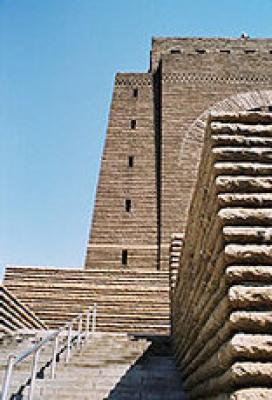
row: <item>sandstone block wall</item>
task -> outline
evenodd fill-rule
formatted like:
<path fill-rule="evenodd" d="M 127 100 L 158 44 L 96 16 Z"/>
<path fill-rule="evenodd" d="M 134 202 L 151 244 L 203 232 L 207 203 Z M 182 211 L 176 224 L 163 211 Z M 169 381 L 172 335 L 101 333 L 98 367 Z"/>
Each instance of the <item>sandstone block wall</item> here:
<path fill-rule="evenodd" d="M 272 399 L 272 233 L 271 229 L 272 213 L 272 114 L 254 113 L 225 114 L 211 115 L 208 122 L 196 188 L 190 210 L 176 288 L 173 298 L 173 330 L 176 355 L 181 368 L 185 387 L 191 399 L 211 399 L 215 400 L 232 399 Z"/>
<path fill-rule="evenodd" d="M 157 206 L 156 137 L 154 133 L 154 117 L 153 78 L 151 74 L 145 73 L 134 73 L 128 74 L 120 73 L 116 76 L 109 119 L 107 135 L 102 160 L 93 218 L 85 265 L 87 269 L 99 268 L 104 269 L 132 269 L 139 268 L 156 270 L 158 262 L 158 252 L 157 248 L 158 236 Z M 127 262 L 122 265 L 122 253 L 125 249 L 127 253 Z M 126 210 L 126 200 L 130 201 L 130 209 Z"/>
<path fill-rule="evenodd" d="M 107 134 L 102 160 L 91 231 L 86 255 L 85 270 L 104 274 L 116 272 L 113 278 L 103 280 L 105 288 L 101 288 L 100 281 L 88 274 L 87 285 L 82 271 L 75 275 L 73 271 L 60 272 L 63 276 L 49 270 L 47 275 L 39 269 L 35 271 L 8 269 L 7 278 L 9 287 L 15 289 L 19 299 L 26 299 L 31 303 L 27 289 L 34 297 L 33 306 L 35 310 L 40 307 L 39 302 L 45 307 L 45 319 L 51 321 L 49 315 L 53 315 L 58 295 L 63 303 L 63 313 L 69 305 L 77 308 L 97 297 L 96 288 L 99 292 L 99 300 L 104 304 L 112 304 L 112 298 L 126 302 L 131 306 L 112 307 L 111 321 L 116 310 L 115 320 L 120 319 L 120 323 L 110 325 L 110 329 L 126 329 L 129 325 L 127 321 L 135 321 L 133 303 L 137 303 L 138 310 L 145 310 L 151 296 L 151 311 L 138 313 L 145 315 L 145 322 L 137 324 L 137 330 L 148 325 L 147 315 L 154 332 L 153 315 L 157 304 L 169 310 L 169 282 L 167 274 L 154 274 L 149 282 L 144 279 L 143 290 L 141 280 L 147 272 L 169 271 L 169 246 L 172 232 L 185 233 L 188 211 L 196 181 L 204 135 L 204 122 L 210 109 L 229 110 L 247 110 L 272 105 L 272 39 L 240 39 L 164 38 L 153 40 L 151 54 L 151 67 L 148 73 L 117 73 L 115 81 Z M 153 289 L 152 284 L 163 277 L 164 286 Z M 113 297 L 113 283 L 116 276 L 118 288 Z M 58 310 L 57 324 L 61 317 Z M 119 276 L 130 278 L 119 280 Z M 76 295 L 80 299 L 76 305 Z M 52 299 L 51 288 L 55 294 Z M 129 318 L 122 318 L 123 313 Z M 129 293 L 129 297 L 122 296 Z"/>
<path fill-rule="evenodd" d="M 2 285 L 0 285 L 0 335 L 10 333 L 19 329 L 25 328 L 34 329 L 46 329 L 46 325 L 24 304 L 18 300 L 15 296 Z"/>
<path fill-rule="evenodd" d="M 149 73 L 117 73 L 115 81 L 106 140 L 102 160 L 93 219 L 86 259 L 86 268 L 122 268 L 122 250 L 127 250 L 128 256 L 126 268 L 168 269 L 168 251 L 172 232 L 185 232 L 187 214 L 196 177 L 192 173 L 199 163 L 200 152 L 203 144 L 203 135 L 190 134 L 190 126 L 203 113 L 217 103 L 234 95 L 245 92 L 272 88 L 272 75 L 271 71 L 272 55 L 272 39 L 183 38 L 156 38 L 152 40 L 151 59 L 151 67 Z M 256 106 L 237 102 L 237 108 L 246 110 Z M 131 212 L 125 212 L 125 199 L 131 200 Z M 134 156 L 134 166 L 129 168 L 128 156 Z M 185 152 L 180 161 L 181 148 L 184 144 Z M 177 207 L 182 218 L 176 218 Z M 133 120 L 136 124 L 134 128 L 130 127 Z"/>
<path fill-rule="evenodd" d="M 43 321 L 51 328 L 55 328 L 64 324 L 96 302 L 97 306 L 97 322 L 99 331 L 163 334 L 169 334 L 169 296 L 168 273 L 140 269 L 136 271 L 123 270 L 118 272 L 114 269 L 100 269 L 90 270 L 24 267 L 7 267 L 4 283 L 11 293 L 30 308 Z"/>
<path fill-rule="evenodd" d="M 228 97 L 251 91 L 261 91 L 272 87 L 272 76 L 271 72 L 272 56 L 270 52 L 272 45 L 271 40 L 216 39 L 178 38 L 158 39 L 153 40 L 152 53 L 152 65 L 159 65 L 161 106 L 161 241 L 162 245 L 161 254 L 161 264 L 164 269 L 168 264 L 168 251 L 171 233 L 176 232 L 184 233 L 187 222 L 187 216 L 197 176 L 192 173 L 197 170 L 204 137 L 204 130 L 191 130 L 191 125 L 198 122 L 199 117 L 207 110 L 212 109 L 217 103 L 226 99 L 223 111 L 227 111 L 229 107 Z M 237 110 L 247 110 L 258 106 L 251 102 L 234 100 Z M 265 95 L 261 105 L 267 105 Z M 256 93 L 252 100 L 259 101 Z M 181 217 L 177 219 L 177 211 Z"/>
<path fill-rule="evenodd" d="M 163 55 L 167 54 L 174 56 L 184 55 L 186 53 L 191 55 L 195 54 L 202 55 L 209 53 L 217 53 L 223 56 L 233 55 L 233 53 L 248 56 L 253 56 L 257 54 L 269 56 L 271 49 L 271 38 L 253 38 L 241 39 L 233 38 L 222 38 L 186 37 L 154 37 L 152 40 L 152 50 L 150 64 L 150 71 L 156 71 Z"/>

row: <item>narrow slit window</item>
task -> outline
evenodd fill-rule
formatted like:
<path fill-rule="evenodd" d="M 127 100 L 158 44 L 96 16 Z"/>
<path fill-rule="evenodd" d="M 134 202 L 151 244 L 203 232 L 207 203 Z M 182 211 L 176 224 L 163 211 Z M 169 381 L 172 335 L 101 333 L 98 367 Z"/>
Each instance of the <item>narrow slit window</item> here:
<path fill-rule="evenodd" d="M 259 107 L 257 108 L 253 108 L 248 111 L 255 112 L 261 111 L 261 108 Z"/>
<path fill-rule="evenodd" d="M 221 48 L 220 53 L 230 54 L 230 50 L 228 49 L 222 49 Z"/>
<path fill-rule="evenodd" d="M 171 54 L 181 54 L 181 51 L 178 49 L 172 49 L 170 50 Z"/>
<path fill-rule="evenodd" d="M 252 49 L 246 49 L 245 52 L 247 54 L 252 54 L 256 52 L 256 50 Z"/>
<path fill-rule="evenodd" d="M 126 199 L 125 202 L 125 208 L 126 212 L 130 212 L 131 210 L 131 200 L 130 199 Z"/>
<path fill-rule="evenodd" d="M 134 157 L 133 156 L 129 156 L 128 159 L 128 165 L 131 169 L 134 165 Z"/>
<path fill-rule="evenodd" d="M 132 121 L 131 119 L 131 123 L 130 126 L 131 124 L 131 129 L 136 129 L 136 121 L 134 118 Z"/>
<path fill-rule="evenodd" d="M 133 97 L 136 98 L 138 97 L 138 92 L 139 94 L 138 89 L 139 88 L 134 88 L 133 91 Z"/>
<path fill-rule="evenodd" d="M 206 50 L 204 49 L 196 49 L 196 51 L 195 49 L 196 53 L 201 54 L 205 54 L 206 52 Z"/>
<path fill-rule="evenodd" d="M 122 264 L 123 265 L 127 265 L 128 261 L 128 251 L 126 250 L 122 250 L 121 260 Z"/>

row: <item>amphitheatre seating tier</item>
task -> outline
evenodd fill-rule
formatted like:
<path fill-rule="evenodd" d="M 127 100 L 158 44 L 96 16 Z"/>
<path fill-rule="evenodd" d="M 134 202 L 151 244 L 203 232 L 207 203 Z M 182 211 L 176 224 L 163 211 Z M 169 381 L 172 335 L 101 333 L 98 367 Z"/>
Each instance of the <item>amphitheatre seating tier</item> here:
<path fill-rule="evenodd" d="M 137 270 L 125 270 L 121 271 L 111 270 L 91 270 L 24 267 L 7 267 L 5 277 L 5 285 L 43 321 L 51 328 L 55 328 L 68 321 L 92 304 L 97 302 L 97 325 L 99 331 L 145 333 L 169 333 L 169 280 L 168 273 Z"/>
<path fill-rule="evenodd" d="M 172 312 L 175 350 L 182 372 L 185 387 L 191 399 L 212 399 L 216 400 L 260 398 L 267 399 L 271 397 L 272 355 L 272 235 L 271 227 L 272 217 L 271 199 L 272 179 L 272 145 L 271 141 L 272 127 L 272 114 L 243 112 L 235 114 L 211 115 L 208 120 L 202 155 L 199 167 L 198 178 L 192 203 L 190 209 L 176 286 L 174 290 Z"/>

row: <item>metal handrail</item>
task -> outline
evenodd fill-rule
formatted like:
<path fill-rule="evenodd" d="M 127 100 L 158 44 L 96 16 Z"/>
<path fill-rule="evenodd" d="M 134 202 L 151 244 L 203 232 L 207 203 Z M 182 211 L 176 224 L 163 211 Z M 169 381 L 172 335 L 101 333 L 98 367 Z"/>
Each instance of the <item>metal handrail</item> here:
<path fill-rule="evenodd" d="M 52 333 L 35 345 L 29 349 L 20 353 L 19 355 L 9 354 L 2 387 L 1 400 L 8 400 L 8 393 L 12 376 L 13 368 L 31 355 L 33 356 L 31 370 L 30 386 L 28 396 L 28 400 L 32 400 L 34 395 L 38 363 L 41 348 L 45 346 L 54 339 L 53 345 L 53 349 L 51 363 L 51 378 L 54 379 L 55 377 L 59 347 L 59 338 L 61 334 L 67 330 L 67 339 L 65 361 L 68 364 L 71 354 L 71 349 L 75 343 L 76 348 L 80 348 L 81 344 L 87 341 L 90 334 L 90 319 L 91 321 L 91 333 L 94 334 L 96 330 L 96 322 L 97 308 L 96 303 L 93 306 L 88 308 L 86 312 L 78 315 L 69 322 L 55 332 Z M 77 324 L 77 333 L 73 338 L 73 327 L 76 322 Z M 85 317 L 85 329 L 84 331 L 83 323 Z"/>

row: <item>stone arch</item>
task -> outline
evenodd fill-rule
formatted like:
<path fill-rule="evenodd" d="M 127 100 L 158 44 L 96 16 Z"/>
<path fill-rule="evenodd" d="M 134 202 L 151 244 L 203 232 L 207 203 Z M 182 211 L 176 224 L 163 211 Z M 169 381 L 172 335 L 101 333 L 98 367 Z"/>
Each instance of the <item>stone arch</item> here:
<path fill-rule="evenodd" d="M 198 170 L 207 118 L 211 112 L 234 112 L 250 110 L 255 108 L 271 106 L 272 104 L 272 90 L 255 90 L 234 95 L 216 103 L 204 111 L 187 129 L 182 141 L 179 158 L 179 167 L 182 186 L 186 181 L 186 189 L 190 188 L 190 193 L 188 197 L 188 204 L 182 204 L 183 212 L 187 213 L 190 201 L 194 188 L 197 177 Z M 183 222 L 187 218 L 183 215 Z M 185 229 L 185 225 L 181 228 Z"/>

